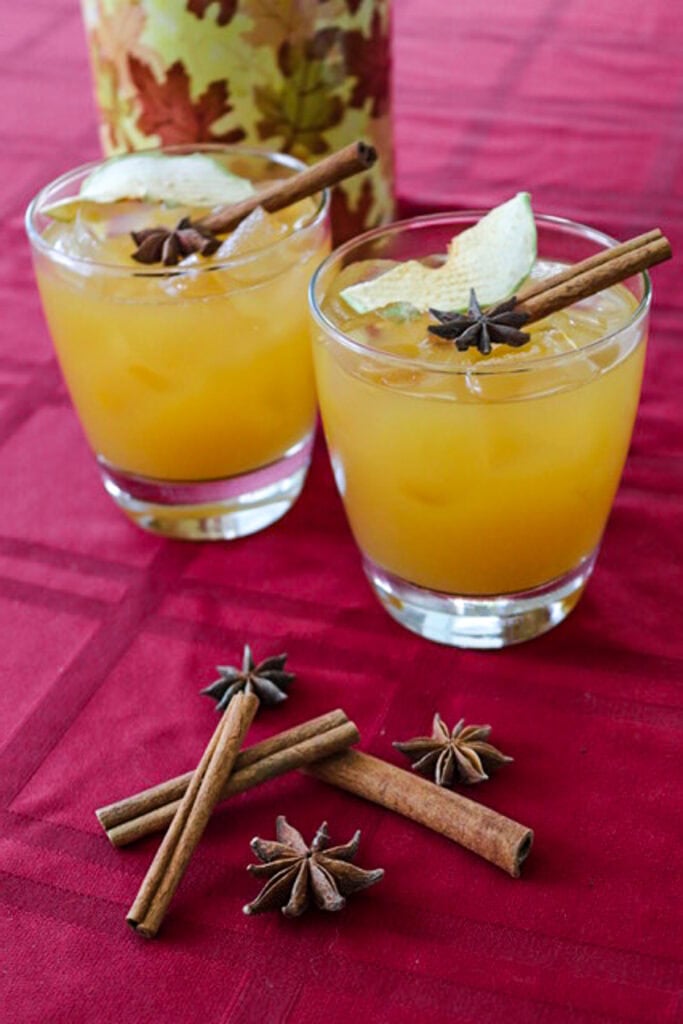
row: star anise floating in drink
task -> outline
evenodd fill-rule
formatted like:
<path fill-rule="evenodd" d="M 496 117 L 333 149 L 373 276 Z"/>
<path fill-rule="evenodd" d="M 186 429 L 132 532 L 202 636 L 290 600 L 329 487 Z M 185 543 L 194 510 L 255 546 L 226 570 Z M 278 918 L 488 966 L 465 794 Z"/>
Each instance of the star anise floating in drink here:
<path fill-rule="evenodd" d="M 321 825 L 309 847 L 298 830 L 289 824 L 283 816 L 278 816 L 276 823 L 276 842 L 254 838 L 250 847 L 262 863 L 248 865 L 248 870 L 257 877 L 266 877 L 268 881 L 255 900 L 243 908 L 248 915 L 279 909 L 288 917 L 297 917 L 304 913 L 312 901 L 321 909 L 327 911 L 340 911 L 345 905 L 347 896 L 373 885 L 383 877 L 384 869 L 366 870 L 351 863 L 358 850 L 360 835 L 359 830 L 347 844 L 332 848 L 326 822 Z"/>
<path fill-rule="evenodd" d="M 220 678 L 200 692 L 217 700 L 217 710 L 223 713 L 234 695 L 241 691 L 258 696 L 262 703 L 269 705 L 278 704 L 286 700 L 288 687 L 295 678 L 295 674 L 284 670 L 287 654 L 269 657 L 256 664 L 249 645 L 245 645 L 241 669 L 234 666 L 216 666 Z"/>
<path fill-rule="evenodd" d="M 444 340 L 453 340 L 459 351 L 465 351 L 471 347 L 476 347 L 483 355 L 490 354 L 494 343 L 507 345 L 513 347 L 520 347 L 529 341 L 530 336 L 518 329 L 529 320 L 529 314 L 514 310 L 517 300 L 515 296 L 490 310 L 483 311 L 473 288 L 470 292 L 470 300 L 467 314 L 430 309 L 430 313 L 438 320 L 440 324 L 428 326 L 428 331 Z"/>
<path fill-rule="evenodd" d="M 206 255 L 214 254 L 220 246 L 220 240 L 210 231 L 194 224 L 188 217 L 183 217 L 174 228 L 154 227 L 132 232 L 132 236 L 137 248 L 131 257 L 138 262 L 149 265 L 161 262 L 167 266 L 174 266 L 183 258 L 196 252 Z"/>
<path fill-rule="evenodd" d="M 434 716 L 432 737 L 418 737 L 404 742 L 394 742 L 393 746 L 410 758 L 414 770 L 428 777 L 432 777 L 438 785 L 448 787 L 457 781 L 468 784 L 478 783 L 488 779 L 490 771 L 513 760 L 487 742 L 491 729 L 490 725 L 466 725 L 463 718 L 450 731 L 438 713 Z"/>

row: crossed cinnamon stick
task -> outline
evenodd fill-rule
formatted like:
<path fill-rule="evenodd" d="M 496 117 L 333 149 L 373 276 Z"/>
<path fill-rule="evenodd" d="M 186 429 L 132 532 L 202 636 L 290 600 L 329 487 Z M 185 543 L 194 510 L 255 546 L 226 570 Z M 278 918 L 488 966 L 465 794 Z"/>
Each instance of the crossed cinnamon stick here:
<path fill-rule="evenodd" d="M 222 787 L 219 799 L 225 800 L 285 773 L 340 752 L 358 741 L 360 737 L 357 728 L 341 709 L 337 709 L 302 723 L 241 751 L 235 760 L 232 773 Z M 193 772 L 187 772 L 129 797 L 98 809 L 95 813 L 112 844 L 117 847 L 122 847 L 165 828 L 170 824 L 193 777 Z"/>

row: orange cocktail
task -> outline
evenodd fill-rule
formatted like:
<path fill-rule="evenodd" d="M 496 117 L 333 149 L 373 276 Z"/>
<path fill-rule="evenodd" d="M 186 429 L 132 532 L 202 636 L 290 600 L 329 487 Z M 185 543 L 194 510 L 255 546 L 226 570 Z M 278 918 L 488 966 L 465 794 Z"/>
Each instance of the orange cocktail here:
<path fill-rule="evenodd" d="M 76 189 L 89 167 L 66 176 L 42 193 L 28 214 L 37 278 L 47 319 L 66 381 L 89 441 L 98 458 L 106 486 L 119 505 L 142 526 L 182 537 L 226 537 L 252 532 L 283 514 L 299 494 L 309 462 L 316 412 L 307 323 L 306 290 L 312 272 L 329 249 L 327 201 L 310 199 L 273 215 L 259 213 L 243 223 L 212 256 L 191 255 L 173 267 L 142 265 L 132 259 L 131 231 L 152 224 L 174 224 L 185 214 L 196 220 L 207 210 L 126 201 L 98 210 L 89 207 L 68 223 L 41 217 L 41 207 Z M 211 156 L 256 185 L 295 173 L 301 165 L 287 157 L 211 148 Z"/>
<path fill-rule="evenodd" d="M 499 345 L 487 356 L 437 341 L 426 331 L 432 317 L 393 308 L 357 315 L 338 294 L 342 289 L 391 265 L 381 261 L 421 257 L 444 250 L 447 239 L 473 222 L 472 215 L 426 218 L 378 231 L 332 255 L 321 268 L 313 284 L 316 374 L 321 411 L 336 480 L 371 583 L 390 613 L 409 627 L 436 640 L 466 646 L 499 646 L 538 634 L 562 619 L 575 604 L 590 574 L 624 464 L 638 402 L 643 367 L 649 292 L 645 276 L 617 286 L 529 327 L 532 340 L 520 349 Z M 543 276 L 584 257 L 610 241 L 577 225 L 538 218 L 539 258 L 533 274 Z"/>

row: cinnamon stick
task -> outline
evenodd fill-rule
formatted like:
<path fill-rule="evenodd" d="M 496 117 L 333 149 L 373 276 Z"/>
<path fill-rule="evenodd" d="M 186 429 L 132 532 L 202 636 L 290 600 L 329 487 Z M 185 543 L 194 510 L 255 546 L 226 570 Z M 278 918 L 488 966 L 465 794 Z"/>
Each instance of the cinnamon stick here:
<path fill-rule="evenodd" d="M 102 827 L 108 831 L 121 824 L 182 798 L 193 775 L 190 771 L 111 804 L 97 809 L 95 813 Z M 348 717 L 342 709 L 337 709 L 304 722 L 240 751 L 234 764 L 232 779 L 243 770 L 272 755 L 348 722 Z"/>
<path fill-rule="evenodd" d="M 275 750 L 267 756 L 243 767 L 238 772 L 239 758 L 232 774 L 220 793 L 219 800 L 226 800 L 271 779 L 346 749 L 360 739 L 359 734 L 354 722 L 344 721 L 340 725 L 307 736 L 287 747 Z M 176 779 L 144 792 L 155 797 L 148 803 L 138 800 L 144 793 L 120 803 L 128 804 L 134 808 L 148 806 L 150 810 L 143 810 L 106 828 L 107 837 L 114 846 L 121 847 L 167 827 L 179 807 L 180 799 L 188 784 L 188 776 L 180 776 Z M 158 802 L 156 795 L 166 791 L 169 795 L 163 803 Z"/>
<path fill-rule="evenodd" d="M 259 707 L 259 698 L 252 694 L 238 693 L 231 701 L 220 721 L 194 773 L 178 809 L 150 867 L 126 919 L 129 924 L 141 935 L 148 938 L 155 936 L 196 846 L 202 835 L 223 787 L 232 770 L 242 741 Z"/>
<path fill-rule="evenodd" d="M 537 321 L 555 312 L 671 258 L 672 252 L 669 241 L 657 228 L 650 232 L 597 254 L 569 267 L 547 279 L 528 286 L 516 296 L 515 311 L 527 314 L 527 322 Z"/>
<path fill-rule="evenodd" d="M 579 262 L 568 266 L 564 269 L 550 278 L 530 282 L 517 292 L 516 298 L 518 302 L 524 302 L 537 295 L 548 290 L 548 282 L 552 281 L 552 287 L 572 278 L 578 273 L 582 273 L 608 262 L 613 258 L 640 248 L 644 245 L 662 239 L 663 235 L 659 227 L 610 248 L 606 248 Z"/>
<path fill-rule="evenodd" d="M 196 222 L 198 227 L 216 234 L 223 234 L 233 229 L 259 205 L 269 212 L 274 212 L 335 185 L 361 171 L 369 169 L 377 160 L 376 150 L 360 140 L 349 145 L 291 177 L 278 180 L 268 187 L 240 202 L 218 210 Z"/>
<path fill-rule="evenodd" d="M 387 808 L 431 829 L 482 857 L 514 877 L 519 877 L 521 865 L 530 851 L 533 839 L 532 830 L 490 809 L 392 764 L 358 751 L 347 751 L 306 767 L 305 773 Z"/>

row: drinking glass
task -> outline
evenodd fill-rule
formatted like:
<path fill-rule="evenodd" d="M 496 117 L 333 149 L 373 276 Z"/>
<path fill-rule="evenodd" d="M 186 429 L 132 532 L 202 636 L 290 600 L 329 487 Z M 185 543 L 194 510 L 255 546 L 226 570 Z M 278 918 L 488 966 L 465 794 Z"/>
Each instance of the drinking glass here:
<path fill-rule="evenodd" d="M 630 443 L 642 377 L 651 291 L 647 273 L 624 282 L 631 294 L 622 325 L 583 345 L 578 321 L 571 351 L 474 360 L 454 365 L 401 353 L 398 338 L 405 325 L 383 320 L 383 330 L 396 331 L 394 351 L 381 351 L 351 336 L 333 296 L 336 278 L 346 267 L 363 260 L 408 260 L 445 252 L 451 237 L 476 223 L 483 210 L 417 218 L 366 233 L 333 252 L 317 270 L 310 287 L 318 397 L 335 479 L 372 588 L 389 614 L 408 629 L 434 641 L 466 648 L 498 648 L 535 637 L 561 622 L 575 606 L 591 574 Z M 617 243 L 594 229 L 558 218 L 538 216 L 539 259 L 567 265 Z"/>
<path fill-rule="evenodd" d="M 252 237 L 225 256 L 194 257 L 176 266 L 115 265 L 91 221 L 69 226 L 70 242 L 64 244 L 64 227 L 44 213 L 46 206 L 78 194 L 81 183 L 99 164 L 88 164 L 64 175 L 42 190 L 27 210 L 27 226 L 43 308 L 66 382 L 110 497 L 138 526 L 163 535 L 187 539 L 225 539 L 243 536 L 268 526 L 288 510 L 301 492 L 310 461 L 315 427 L 316 406 L 307 317 L 307 286 L 314 268 L 329 251 L 329 202 L 327 194 L 309 204 L 287 233 Z M 207 152 L 231 171 L 257 184 L 296 174 L 304 165 L 293 157 L 233 147 L 193 146 L 166 149 L 172 153 Z M 120 245 L 127 245 L 126 218 L 137 214 L 123 211 Z"/>

